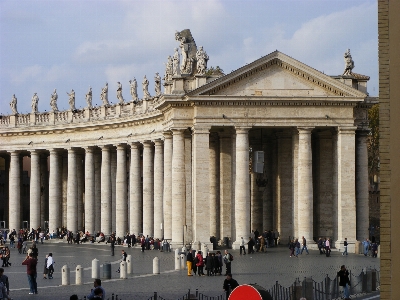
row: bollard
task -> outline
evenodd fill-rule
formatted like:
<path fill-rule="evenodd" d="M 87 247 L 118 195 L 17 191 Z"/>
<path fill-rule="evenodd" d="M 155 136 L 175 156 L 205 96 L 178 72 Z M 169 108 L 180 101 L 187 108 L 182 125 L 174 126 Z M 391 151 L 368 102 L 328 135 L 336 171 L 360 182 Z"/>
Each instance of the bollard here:
<path fill-rule="evenodd" d="M 180 260 L 179 249 L 175 249 L 175 256 L 174 254 L 175 260 L 175 270 L 180 270 Z"/>
<path fill-rule="evenodd" d="M 153 260 L 153 274 L 160 274 L 160 261 L 158 257 L 155 257 Z"/>
<path fill-rule="evenodd" d="M 93 279 L 100 278 L 100 267 L 99 260 L 97 260 L 96 258 L 92 260 L 92 277 Z"/>
<path fill-rule="evenodd" d="M 187 251 L 186 247 L 182 247 L 181 252 L 182 254 L 180 256 L 180 269 L 183 270 L 186 268 L 186 251 Z"/>
<path fill-rule="evenodd" d="M 120 261 L 120 278 L 123 279 L 127 279 L 127 265 L 126 261 L 122 261 L 121 263 Z"/>
<path fill-rule="evenodd" d="M 111 264 L 109 263 L 104 263 L 103 266 L 103 279 L 111 279 Z"/>
<path fill-rule="evenodd" d="M 76 285 L 82 285 L 83 271 L 83 269 L 81 265 L 78 265 L 76 268 Z"/>
<path fill-rule="evenodd" d="M 65 264 L 62 268 L 62 285 L 70 285 L 70 270 L 68 266 L 66 265 Z"/>
<path fill-rule="evenodd" d="M 131 255 L 127 255 L 127 261 L 126 259 L 127 265 L 127 274 L 132 274 L 132 257 Z"/>

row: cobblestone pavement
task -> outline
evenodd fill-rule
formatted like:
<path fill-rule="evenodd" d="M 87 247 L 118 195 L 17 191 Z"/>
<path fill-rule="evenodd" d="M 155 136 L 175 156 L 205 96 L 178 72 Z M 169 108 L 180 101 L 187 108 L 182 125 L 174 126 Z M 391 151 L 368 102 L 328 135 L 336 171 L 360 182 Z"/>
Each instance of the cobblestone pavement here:
<path fill-rule="evenodd" d="M 176 299 L 183 296 L 190 289 L 193 293 L 196 289 L 208 296 L 217 296 L 223 293 L 222 287 L 224 276 L 201 277 L 197 276 L 188 277 L 186 270 L 174 271 L 174 252 L 146 251 L 142 253 L 139 248 L 115 247 L 115 256 L 111 256 L 110 245 L 100 244 L 91 244 L 71 245 L 63 241 L 39 243 L 38 284 L 38 295 L 28 295 L 29 291 L 26 273 L 26 267 L 21 265 L 24 258 L 24 254 L 18 254 L 17 249 L 11 249 L 11 267 L 5 268 L 5 274 L 9 276 L 11 293 L 11 297 L 16 300 L 29 298 L 44 299 L 69 299 L 69 296 L 75 293 L 81 298 L 89 293 L 93 283 L 91 276 L 91 265 L 94 258 L 98 259 L 101 264 L 108 262 L 112 265 L 112 280 L 103 280 L 102 285 L 106 289 L 107 298 L 111 298 L 112 293 L 118 294 L 119 299 L 148 299 L 156 292 L 165 299 Z M 354 275 L 359 275 L 363 268 L 373 268 L 380 269 L 379 259 L 352 254 L 345 257 L 339 252 L 333 251 L 330 258 L 320 255 L 318 251 L 310 250 L 309 256 L 304 252 L 299 258 L 289 257 L 289 250 L 282 246 L 277 248 L 269 248 L 267 253 L 258 253 L 240 256 L 238 251 L 232 250 L 234 257 L 232 264 L 233 277 L 241 284 L 248 283 L 255 283 L 268 289 L 278 281 L 282 286 L 290 286 L 296 278 L 301 278 L 312 276 L 315 281 L 321 281 L 328 275 L 333 279 L 341 265 L 345 264 Z M 133 273 L 124 280 L 119 278 L 118 268 L 120 255 L 122 248 L 132 255 Z M 56 263 L 55 268 L 54 279 L 43 279 L 43 271 L 45 255 L 49 252 L 53 252 L 53 257 Z M 64 265 L 68 265 L 71 271 L 70 276 L 71 286 L 61 286 L 61 269 Z M 80 264 L 84 269 L 83 279 L 84 285 L 75 285 L 75 267 Z M 157 255 L 160 260 L 160 275 L 152 275 L 153 259 Z M 104 271 L 100 268 L 101 277 Z"/>

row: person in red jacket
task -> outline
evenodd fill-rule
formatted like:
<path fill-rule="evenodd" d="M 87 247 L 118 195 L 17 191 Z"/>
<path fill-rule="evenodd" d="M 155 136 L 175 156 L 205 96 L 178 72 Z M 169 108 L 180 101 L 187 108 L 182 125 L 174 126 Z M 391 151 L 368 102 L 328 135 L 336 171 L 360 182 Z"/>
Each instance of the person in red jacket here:
<path fill-rule="evenodd" d="M 22 263 L 22 265 L 26 265 L 27 267 L 27 272 L 28 282 L 30 287 L 30 291 L 29 294 L 38 294 L 37 288 L 37 284 L 36 280 L 37 274 L 36 268 L 37 264 L 37 259 L 33 257 L 33 253 L 29 253 L 29 257 L 28 255 L 26 258 Z"/>
<path fill-rule="evenodd" d="M 204 271 L 203 273 L 204 263 L 203 257 L 200 250 L 199 252 L 198 250 L 197 256 L 196 254 L 197 261 L 196 265 L 198 269 L 198 275 L 201 276 L 205 276 Z"/>

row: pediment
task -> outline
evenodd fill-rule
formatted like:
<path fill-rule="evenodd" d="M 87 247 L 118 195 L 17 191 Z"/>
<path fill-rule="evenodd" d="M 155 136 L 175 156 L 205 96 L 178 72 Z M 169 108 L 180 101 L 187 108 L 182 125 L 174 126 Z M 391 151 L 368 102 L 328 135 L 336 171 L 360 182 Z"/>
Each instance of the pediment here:
<path fill-rule="evenodd" d="M 276 51 L 268 55 L 231 73 L 201 87 L 187 94 L 196 96 L 205 95 L 250 96 L 283 97 L 323 97 L 328 96 L 351 97 L 358 97 L 365 98 L 365 94 L 314 69 L 278 51 Z"/>

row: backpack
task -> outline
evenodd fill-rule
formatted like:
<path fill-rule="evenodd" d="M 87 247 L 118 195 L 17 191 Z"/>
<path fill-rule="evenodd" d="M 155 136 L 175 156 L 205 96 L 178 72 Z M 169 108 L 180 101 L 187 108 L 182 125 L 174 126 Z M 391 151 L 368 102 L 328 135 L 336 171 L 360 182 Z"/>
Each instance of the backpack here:
<path fill-rule="evenodd" d="M 232 261 L 234 260 L 233 255 L 229 253 L 229 260 Z"/>
<path fill-rule="evenodd" d="M 199 257 L 195 256 L 193 262 L 195 264 L 199 263 L 198 262 L 198 258 Z"/>

